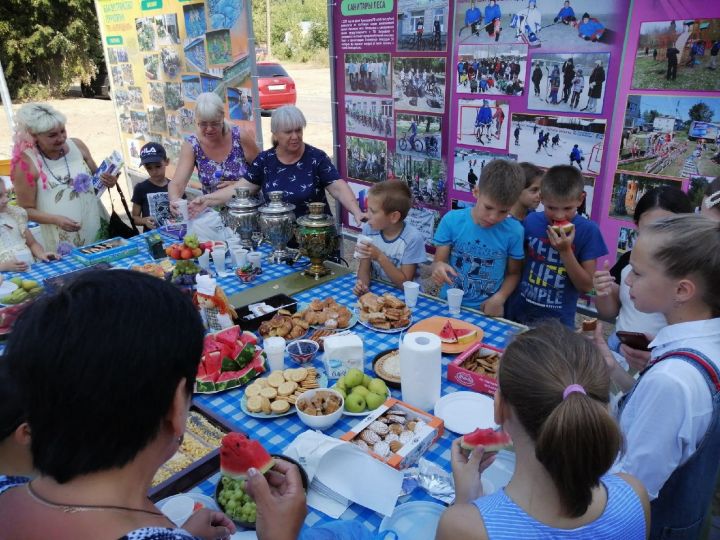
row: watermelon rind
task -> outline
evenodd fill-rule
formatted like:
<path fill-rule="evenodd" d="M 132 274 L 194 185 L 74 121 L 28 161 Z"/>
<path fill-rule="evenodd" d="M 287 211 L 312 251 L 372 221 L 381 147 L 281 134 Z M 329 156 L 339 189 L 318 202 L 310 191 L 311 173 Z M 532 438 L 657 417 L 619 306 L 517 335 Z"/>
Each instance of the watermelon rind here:
<path fill-rule="evenodd" d="M 241 369 L 236 371 L 238 376 L 222 380 L 217 380 L 216 382 L 208 381 L 196 380 L 195 393 L 215 393 L 242 386 L 246 384 L 263 373 L 265 370 L 266 360 L 265 353 L 257 349 L 255 356 L 251 362 Z M 221 374 L 218 372 L 219 377 L 228 376 L 232 372 L 225 372 Z"/>
<path fill-rule="evenodd" d="M 458 344 L 468 343 L 474 341 L 477 337 L 477 331 L 473 329 L 465 328 L 454 328 L 455 333 Z"/>

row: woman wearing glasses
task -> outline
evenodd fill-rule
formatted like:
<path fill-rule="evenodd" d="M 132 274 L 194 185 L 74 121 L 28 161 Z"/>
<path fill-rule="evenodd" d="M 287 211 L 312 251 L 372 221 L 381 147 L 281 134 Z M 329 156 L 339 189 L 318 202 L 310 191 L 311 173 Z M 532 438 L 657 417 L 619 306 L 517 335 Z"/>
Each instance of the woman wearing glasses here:
<path fill-rule="evenodd" d="M 195 116 L 197 127 L 197 133 L 190 136 L 182 145 L 178 164 L 173 178 L 168 187 L 170 201 L 181 199 L 193 170 L 196 166 L 204 195 L 210 193 L 243 177 L 247 171 L 247 164 L 252 162 L 258 154 L 259 150 L 254 140 L 252 133 L 227 123 L 224 118 L 224 104 L 217 94 L 206 92 L 199 95 L 196 101 Z"/>

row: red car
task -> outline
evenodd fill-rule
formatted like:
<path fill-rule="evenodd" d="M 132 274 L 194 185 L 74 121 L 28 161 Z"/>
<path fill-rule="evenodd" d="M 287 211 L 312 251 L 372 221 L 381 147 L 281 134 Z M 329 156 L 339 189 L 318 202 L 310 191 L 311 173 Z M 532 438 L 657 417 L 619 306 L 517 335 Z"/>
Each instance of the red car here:
<path fill-rule="evenodd" d="M 296 90 L 294 81 L 280 64 L 273 62 L 258 62 L 257 66 L 258 78 L 258 86 L 260 105 L 261 111 L 267 111 L 272 110 L 284 105 L 294 105 L 296 102 Z"/>

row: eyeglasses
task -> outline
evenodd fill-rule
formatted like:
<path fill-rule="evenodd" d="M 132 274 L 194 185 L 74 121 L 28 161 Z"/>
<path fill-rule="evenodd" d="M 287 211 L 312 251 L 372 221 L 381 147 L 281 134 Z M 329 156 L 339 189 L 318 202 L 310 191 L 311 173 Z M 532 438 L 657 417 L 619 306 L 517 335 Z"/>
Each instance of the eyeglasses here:
<path fill-rule="evenodd" d="M 198 122 L 197 124 L 201 129 L 214 128 L 220 128 L 224 123 L 224 121 L 217 121 L 213 122 Z"/>

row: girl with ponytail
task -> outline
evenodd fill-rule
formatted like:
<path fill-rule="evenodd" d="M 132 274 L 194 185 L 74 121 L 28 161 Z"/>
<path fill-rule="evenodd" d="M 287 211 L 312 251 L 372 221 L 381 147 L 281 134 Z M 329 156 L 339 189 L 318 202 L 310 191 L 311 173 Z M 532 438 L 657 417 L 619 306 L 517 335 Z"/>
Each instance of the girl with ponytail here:
<path fill-rule="evenodd" d="M 442 515 L 436 540 L 467 539 L 516 540 L 562 538 L 603 540 L 608 539 L 640 540 L 645 538 L 649 527 L 649 504 L 643 486 L 629 475 L 607 475 L 621 447 L 622 439 L 617 425 L 608 411 L 609 376 L 601 355 L 592 343 L 559 323 L 548 323 L 520 335 L 508 346 L 500 365 L 498 390 L 495 396 L 495 421 L 512 437 L 517 458 L 515 471 L 507 487 L 489 496 L 483 496 L 480 476 L 494 459 L 480 447 L 465 457 L 457 439 L 452 446 L 452 466 L 456 489 L 456 503 Z"/>

